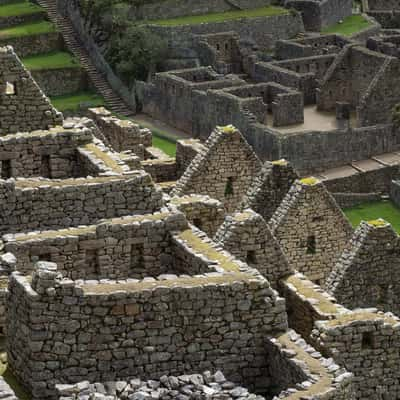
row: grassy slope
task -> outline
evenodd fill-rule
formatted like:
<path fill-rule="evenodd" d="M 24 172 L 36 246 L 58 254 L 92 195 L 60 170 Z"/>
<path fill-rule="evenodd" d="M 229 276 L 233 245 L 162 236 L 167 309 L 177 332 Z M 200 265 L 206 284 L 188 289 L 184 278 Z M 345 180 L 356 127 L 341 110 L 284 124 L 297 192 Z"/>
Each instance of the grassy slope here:
<path fill-rule="evenodd" d="M 28 36 L 55 32 L 56 30 L 55 26 L 51 23 L 47 21 L 41 21 L 37 22 L 25 24 L 22 24 L 11 28 L 1 29 L 0 32 L 0 39 L 3 39 L 15 37 Z"/>
<path fill-rule="evenodd" d="M 161 136 L 156 133 L 153 132 L 153 137 L 152 142 L 153 146 L 158 148 L 162 150 L 168 155 L 172 157 L 176 157 L 176 143 L 172 141 L 172 140 L 165 137 Z"/>
<path fill-rule="evenodd" d="M 381 218 L 391 223 L 394 229 L 400 234 L 400 209 L 394 205 L 391 201 L 381 201 L 377 202 L 366 203 L 344 210 L 345 213 L 354 227 L 358 226 L 362 220 L 366 221 Z"/>
<path fill-rule="evenodd" d="M 76 59 L 69 53 L 61 51 L 55 51 L 55 52 L 27 57 L 22 60 L 24 64 L 28 70 L 56 69 L 65 68 L 79 68 L 80 65 Z"/>
<path fill-rule="evenodd" d="M 349 36 L 353 34 L 361 31 L 369 27 L 372 24 L 361 15 L 353 15 L 346 18 L 341 24 L 339 23 L 324 29 L 321 33 L 334 33 L 341 34 L 345 36 Z"/>
<path fill-rule="evenodd" d="M 27 1 L 21 1 L 23 2 L 18 2 L 7 4 L 0 6 L 0 17 L 5 17 L 25 15 L 33 14 L 38 12 L 42 12 L 43 10 L 41 7 L 35 4 L 31 3 Z"/>
<path fill-rule="evenodd" d="M 171 19 L 161 20 L 156 20 L 147 21 L 145 22 L 158 25 L 169 26 L 173 26 L 189 24 L 195 24 L 215 22 L 224 22 L 224 21 L 242 18 L 249 18 L 270 16 L 277 15 L 287 14 L 289 11 L 286 9 L 279 7 L 269 6 L 260 8 L 248 10 L 233 11 L 220 13 L 214 13 L 202 15 L 181 17 Z"/>
<path fill-rule="evenodd" d="M 90 92 L 81 92 L 70 95 L 67 95 L 51 97 L 51 101 L 56 109 L 62 112 L 68 110 L 76 110 L 79 108 L 79 104 L 84 103 L 90 103 L 91 107 L 95 107 L 104 105 L 104 99 L 100 96 L 94 93 Z"/>

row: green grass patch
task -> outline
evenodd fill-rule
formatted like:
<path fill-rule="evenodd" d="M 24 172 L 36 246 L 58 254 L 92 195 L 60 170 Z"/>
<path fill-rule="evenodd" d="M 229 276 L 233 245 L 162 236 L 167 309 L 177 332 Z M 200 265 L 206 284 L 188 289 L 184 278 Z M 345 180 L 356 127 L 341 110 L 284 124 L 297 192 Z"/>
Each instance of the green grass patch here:
<path fill-rule="evenodd" d="M 104 99 L 100 96 L 95 93 L 91 92 L 80 92 L 75 94 L 51 97 L 50 99 L 54 107 L 58 110 L 62 112 L 67 111 L 76 111 L 80 109 L 80 105 L 89 105 L 89 108 L 94 107 L 99 107 L 104 105 Z"/>
<path fill-rule="evenodd" d="M 30 23 L 26 24 L 22 24 L 11 28 L 1 29 L 0 32 L 0 39 L 14 38 L 15 37 L 32 36 L 42 34 L 51 33 L 56 32 L 56 28 L 51 22 L 45 21 L 41 21 L 39 22 Z"/>
<path fill-rule="evenodd" d="M 231 11 L 227 12 L 205 14 L 203 15 L 187 16 L 169 19 L 157 20 L 152 20 L 146 21 L 146 23 L 165 26 L 194 25 L 204 23 L 214 23 L 243 18 L 266 17 L 271 16 L 289 14 L 288 10 L 284 8 L 271 6 L 268 6 L 255 9 Z"/>
<path fill-rule="evenodd" d="M 322 33 L 329 34 L 334 33 L 339 34 L 346 36 L 350 36 L 355 33 L 359 32 L 371 26 L 371 22 L 366 19 L 361 15 L 353 15 L 346 18 L 342 23 L 338 23 L 323 30 Z"/>
<path fill-rule="evenodd" d="M 393 228 L 400 234 L 400 210 L 394 203 L 389 200 L 384 201 L 370 202 L 366 203 L 350 208 L 344 210 L 344 212 L 350 221 L 353 227 L 357 227 L 361 221 L 366 221 L 375 220 L 381 218 L 392 224 Z"/>
<path fill-rule="evenodd" d="M 21 2 L 15 2 L 3 5 L 0 6 L 0 17 L 4 17 L 19 16 L 32 14 L 40 12 L 44 12 L 44 10 L 39 6 L 35 4 L 31 3 L 27 1 L 23 1 Z"/>
<path fill-rule="evenodd" d="M 168 155 L 171 157 L 175 157 L 176 155 L 176 142 L 172 141 L 172 140 L 165 137 L 166 136 L 161 136 L 156 133 L 152 132 L 153 136 L 152 138 L 152 142 L 153 146 L 158 148 L 162 150 Z"/>
<path fill-rule="evenodd" d="M 32 71 L 36 70 L 51 69 L 74 68 L 79 68 L 80 66 L 79 62 L 71 54 L 66 52 L 58 51 L 59 52 L 54 52 L 27 57 L 22 59 L 24 64 L 27 69 Z"/>

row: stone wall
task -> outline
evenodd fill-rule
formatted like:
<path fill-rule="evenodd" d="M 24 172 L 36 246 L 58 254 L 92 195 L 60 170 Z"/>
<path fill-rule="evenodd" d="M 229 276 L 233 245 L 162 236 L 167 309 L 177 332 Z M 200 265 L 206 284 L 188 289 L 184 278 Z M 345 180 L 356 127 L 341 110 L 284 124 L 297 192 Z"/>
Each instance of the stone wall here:
<path fill-rule="evenodd" d="M 384 29 L 398 29 L 400 26 L 400 10 L 395 10 L 391 11 L 368 11 L 368 15 L 375 19 Z"/>
<path fill-rule="evenodd" d="M 18 255 L 16 269 L 24 274 L 32 273 L 35 261 L 42 260 L 57 263 L 58 270 L 63 276 L 74 280 L 81 279 L 142 279 L 147 276 L 157 276 L 166 273 L 173 273 L 178 271 L 174 261 L 175 254 L 171 244 L 172 232 L 187 228 L 187 222 L 182 214 L 157 213 L 148 215 L 143 215 L 103 221 L 101 225 L 95 225 L 66 229 L 59 231 L 46 231 L 4 236 L 5 245 L 8 251 Z"/>
<path fill-rule="evenodd" d="M 199 68 L 167 72 L 156 74 L 154 80 L 151 85 L 147 85 L 144 100 L 143 111 L 153 117 L 167 122 L 171 125 L 186 132 L 191 133 L 193 129 L 192 126 L 194 119 L 198 118 L 198 112 L 193 101 L 193 91 L 205 91 L 212 88 L 220 88 L 234 86 L 244 84 L 244 81 L 236 77 L 225 77 L 218 74 L 209 67 Z"/>
<path fill-rule="evenodd" d="M 334 54 L 338 53 L 346 45 L 350 43 L 350 40 L 344 37 L 334 34 L 313 36 L 300 39 L 288 40 L 277 40 L 275 47 L 275 57 L 279 60 L 297 59 L 298 58 L 311 57 L 319 55 Z"/>
<path fill-rule="evenodd" d="M 18 132 L 31 131 L 42 129 L 47 129 L 62 123 L 62 115 L 55 110 L 16 55 L 11 47 L 0 48 L 0 70 L 1 74 L 0 85 L 0 135 Z"/>
<path fill-rule="evenodd" d="M 39 177 L 58 179 L 63 179 L 73 177 L 80 177 L 89 175 L 85 165 L 80 163 L 78 148 L 92 142 L 93 138 L 90 129 L 66 129 L 60 128 L 53 131 L 39 131 L 28 133 L 21 133 L 17 135 L 9 135 L 0 137 L 0 171 L 2 179 L 8 179 L 14 177 L 22 178 Z M 90 174 L 94 171 L 90 169 Z"/>
<path fill-rule="evenodd" d="M 400 251 L 398 236 L 389 223 L 381 220 L 362 222 L 354 234 L 349 245 L 341 256 L 327 281 L 327 289 L 341 304 L 350 309 L 374 307 L 384 311 L 389 311 L 399 315 L 400 309 L 399 297 L 400 293 L 400 283 L 398 279 L 400 267 L 398 256 Z"/>
<path fill-rule="evenodd" d="M 333 110 L 337 101 L 348 102 L 357 112 L 357 121 L 360 126 L 369 126 L 377 124 L 391 123 L 394 106 L 400 102 L 400 93 L 396 90 L 400 67 L 399 59 L 391 57 L 359 47 L 347 46 L 339 55 L 325 77 L 318 92 L 317 101 L 320 110 Z M 349 80 L 353 83 L 348 85 Z"/>
<path fill-rule="evenodd" d="M 273 62 L 269 63 L 261 62 L 256 63 L 254 67 L 254 77 L 257 81 L 274 82 L 293 88 L 303 93 L 304 100 L 304 104 L 315 104 L 317 87 L 319 87 L 319 81 L 323 78 L 335 59 L 335 54 L 326 54 L 324 55 L 318 55 Z"/>
<path fill-rule="evenodd" d="M 47 96 L 56 96 L 70 94 L 88 89 L 89 84 L 86 73 L 82 69 L 77 66 L 76 68 L 66 68 L 50 69 L 36 70 L 32 71 L 32 76 L 43 91 L 45 92 Z"/>
<path fill-rule="evenodd" d="M 286 300 L 289 326 L 302 336 L 308 342 L 312 341 L 311 334 L 314 328 L 316 321 L 326 320 L 330 320 L 335 317 L 338 313 L 346 311 L 343 307 L 337 303 L 334 298 L 324 291 L 320 287 L 309 280 L 302 274 L 297 272 L 289 276 L 279 282 L 279 290 Z"/>
<path fill-rule="evenodd" d="M 324 349 L 324 353 L 331 357 L 340 365 L 345 365 L 347 370 L 354 374 L 355 399 L 379 400 L 386 397 L 395 399 L 400 396 L 400 386 L 399 377 L 395 366 L 400 364 L 400 327 L 399 320 L 391 314 L 377 314 L 361 310 L 353 314 L 344 314 L 333 321 L 321 321 L 316 324 L 316 329 L 313 335 L 316 342 Z"/>
<path fill-rule="evenodd" d="M 267 162 L 263 165 L 262 169 L 258 175 L 254 177 L 253 181 L 242 201 L 242 208 L 250 208 L 259 214 L 268 222 L 275 211 L 279 206 L 294 182 L 298 177 L 297 173 L 289 163 L 285 160 L 279 160 L 272 162 Z"/>
<path fill-rule="evenodd" d="M 1 233 L 7 233 L 40 229 L 54 229 L 94 223 L 101 219 L 133 214 L 140 214 L 153 212 L 159 209 L 161 205 L 161 192 L 155 188 L 150 176 L 142 170 L 123 176 L 70 179 L 62 180 L 15 180 L 2 181 L 0 185 L 1 213 Z"/>
<path fill-rule="evenodd" d="M 109 111 L 102 107 L 100 108 L 88 109 L 88 116 L 93 119 L 100 130 L 102 134 L 100 138 L 104 137 L 108 144 L 109 143 L 113 150 L 119 152 L 131 150 L 139 156 L 142 154 L 142 159 L 144 158 L 143 149 L 139 149 L 140 145 L 145 148 L 152 146 L 152 133 L 147 129 L 143 129 L 129 120 L 122 120 L 115 117 Z"/>
<path fill-rule="evenodd" d="M 224 220 L 225 214 L 225 210 L 221 202 L 208 196 L 199 195 L 198 194 L 180 197 L 173 197 L 169 202 L 179 210 L 184 213 L 189 222 L 199 229 L 206 233 L 211 238 L 213 237 Z"/>
<path fill-rule="evenodd" d="M 368 0 L 368 6 L 369 10 L 399 10 L 400 8 L 400 4 L 399 0 Z"/>
<path fill-rule="evenodd" d="M 219 229 L 215 236 L 215 240 L 226 250 L 239 259 L 256 269 L 270 282 L 273 287 L 277 287 L 277 281 L 293 272 L 286 259 L 279 244 L 272 234 L 263 218 L 250 209 L 236 213 L 231 216 L 227 216 L 223 224 Z"/>
<path fill-rule="evenodd" d="M 166 19 L 189 15 L 199 15 L 211 13 L 223 12 L 241 9 L 250 9 L 268 6 L 273 2 L 270 0 L 237 0 L 232 2 L 221 0 L 216 0 L 211 2 L 208 0 L 162 0 L 164 1 L 148 2 L 138 7 L 130 9 L 132 17 L 139 19 Z"/>
<path fill-rule="evenodd" d="M 272 232 L 282 247 L 292 269 L 302 272 L 311 280 L 323 286 L 335 265 L 336 261 L 349 241 L 353 231 L 350 224 L 327 190 L 321 182 L 314 178 L 307 178 L 296 181 L 272 217 L 269 224 Z"/>
<path fill-rule="evenodd" d="M 228 255 L 212 249 L 205 241 L 188 230 L 180 234 L 183 241 L 208 262 L 212 261 L 222 273 L 163 278 L 138 281 L 76 282 L 61 278 L 54 264 L 40 263 L 31 281 L 17 273 L 12 276 L 9 287 L 8 330 L 14 333 L 8 342 L 9 367 L 30 390 L 34 398 L 55 398 L 54 385 L 61 383 L 74 383 L 85 380 L 102 382 L 133 377 L 156 379 L 164 375 L 179 375 L 186 372 L 197 373 L 207 370 L 214 371 L 221 369 L 231 381 L 259 390 L 269 387 L 268 366 L 264 344 L 266 335 L 284 331 L 287 327 L 283 300 L 278 298 L 265 279 Z"/>
<path fill-rule="evenodd" d="M 351 175 L 338 178 L 332 178 L 324 179 L 323 181 L 328 190 L 332 193 L 343 193 L 368 194 L 372 193 L 385 195 L 390 194 L 392 180 L 399 178 L 400 172 L 399 165 L 389 165 L 385 166 L 379 165 L 378 168 L 370 170 L 362 170 Z"/>
<path fill-rule="evenodd" d="M 349 16 L 352 15 L 352 0 L 321 0 L 317 1 L 311 0 L 290 0 L 286 2 L 286 7 L 290 7 L 302 12 L 303 20 L 306 30 L 313 31 L 320 31 L 324 28 L 335 24 Z"/>
<path fill-rule="evenodd" d="M 48 53 L 54 51 L 54 49 L 59 49 L 63 47 L 63 42 L 59 32 L 50 32 L 41 34 L 2 38 L 0 40 L 0 46 L 11 46 L 18 55 L 20 57 L 26 57 L 41 54 Z"/>
<path fill-rule="evenodd" d="M 235 211 L 239 206 L 251 183 L 253 177 L 261 170 L 262 164 L 246 141 L 238 130 L 232 126 L 221 127 L 216 128 L 205 144 L 206 150 L 198 154 L 193 160 L 190 165 L 182 176 L 178 181 L 175 188 L 171 194 L 181 196 L 189 194 L 200 194 L 209 196 L 220 201 L 229 212 Z"/>
<path fill-rule="evenodd" d="M 303 24 L 300 14 L 294 11 L 289 13 L 289 10 L 286 14 L 262 17 L 234 19 L 216 23 L 208 22 L 197 24 L 172 26 L 150 25 L 148 26 L 151 31 L 165 38 L 168 42 L 170 47 L 187 47 L 188 41 L 192 35 L 199 35 L 223 32 L 236 32 L 241 38 L 254 41 L 261 49 L 265 50 L 272 49 L 276 40 L 281 39 L 289 39 L 294 37 L 299 33 L 304 31 Z"/>
<path fill-rule="evenodd" d="M 291 330 L 277 337 L 267 338 L 266 343 L 268 351 L 268 358 L 273 385 L 269 392 L 277 395 L 279 399 L 295 400 L 298 396 L 312 400 L 318 400 L 323 393 L 324 399 L 348 400 L 353 399 L 352 376 L 336 365 L 320 356 L 316 356 L 315 350 L 303 342 L 300 336 Z M 105 386 L 101 383 L 91 384 L 87 381 L 72 385 L 59 385 L 60 400 L 77 400 L 83 396 L 92 396 L 100 400 L 105 400 L 107 396 L 113 396 L 117 399 L 122 399 L 128 397 L 148 399 L 152 397 L 162 396 L 163 400 L 170 400 L 181 397 L 192 400 L 199 398 L 204 398 L 215 400 L 223 398 L 239 398 L 243 400 L 265 399 L 261 396 L 257 396 L 246 389 L 226 380 L 226 379 L 220 370 L 213 374 L 208 371 L 201 374 L 185 375 L 177 377 L 173 376 L 162 376 L 159 381 L 143 381 L 136 379 L 129 382 L 113 382 Z"/>
<path fill-rule="evenodd" d="M 176 153 L 177 175 L 179 178 L 185 171 L 197 154 L 205 150 L 204 144 L 198 140 L 192 139 L 187 139 L 185 140 L 181 140 L 177 141 Z"/>
<path fill-rule="evenodd" d="M 390 192 L 390 197 L 393 202 L 397 205 L 400 206 L 400 181 L 396 180 L 394 180 L 391 185 Z"/>

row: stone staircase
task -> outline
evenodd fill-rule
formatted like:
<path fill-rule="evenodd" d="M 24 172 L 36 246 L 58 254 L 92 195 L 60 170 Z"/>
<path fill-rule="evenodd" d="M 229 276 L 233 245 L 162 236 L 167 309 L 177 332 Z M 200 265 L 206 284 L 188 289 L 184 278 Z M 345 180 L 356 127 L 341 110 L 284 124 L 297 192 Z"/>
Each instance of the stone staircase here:
<path fill-rule="evenodd" d="M 68 49 L 69 49 L 79 61 L 82 67 L 86 72 L 90 80 L 98 94 L 102 95 L 106 102 L 108 108 L 116 114 L 128 117 L 133 116 L 134 112 L 112 88 L 103 74 L 99 72 L 91 60 L 89 55 L 83 45 L 77 37 L 71 22 L 66 18 L 58 14 L 57 9 L 57 0 L 37 0 L 37 3 L 45 9 L 50 20 L 52 22 L 56 25 L 60 32 Z"/>

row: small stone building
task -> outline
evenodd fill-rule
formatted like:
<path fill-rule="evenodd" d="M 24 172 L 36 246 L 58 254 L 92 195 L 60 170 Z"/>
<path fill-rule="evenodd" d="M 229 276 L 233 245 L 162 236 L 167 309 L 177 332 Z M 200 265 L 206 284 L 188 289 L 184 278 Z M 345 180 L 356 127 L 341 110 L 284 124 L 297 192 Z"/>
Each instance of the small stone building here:
<path fill-rule="evenodd" d="M 225 221 L 216 234 L 215 239 L 224 249 L 228 251 L 236 257 L 256 269 L 275 287 L 277 286 L 277 281 L 282 278 L 293 272 L 286 259 L 279 244 L 272 234 L 265 220 L 251 209 L 248 209 L 241 212 L 236 213 L 231 216 L 226 217 Z"/>
<path fill-rule="evenodd" d="M 349 247 L 345 249 L 328 279 L 326 284 L 327 290 L 342 304 L 346 307 L 352 309 L 366 307 L 375 307 L 383 311 L 391 311 L 399 316 L 400 310 L 400 242 L 398 236 L 389 223 L 382 220 L 375 220 L 367 222 L 362 222 L 352 237 Z"/>
<path fill-rule="evenodd" d="M 171 195 L 180 196 L 191 194 L 198 194 L 207 195 L 222 202 L 228 212 L 234 211 L 238 209 L 243 197 L 248 190 L 253 178 L 261 171 L 262 164 L 250 146 L 239 131 L 231 125 L 224 127 L 217 127 L 210 136 L 205 145 L 205 149 L 195 157 L 183 175 L 178 181 Z"/>
<path fill-rule="evenodd" d="M 291 267 L 303 273 L 311 280 L 323 286 L 327 278 L 330 274 L 337 260 L 350 239 L 353 231 L 351 225 L 326 188 L 318 179 L 310 177 L 296 181 L 272 217 L 269 224 L 273 234 L 281 245 Z"/>

